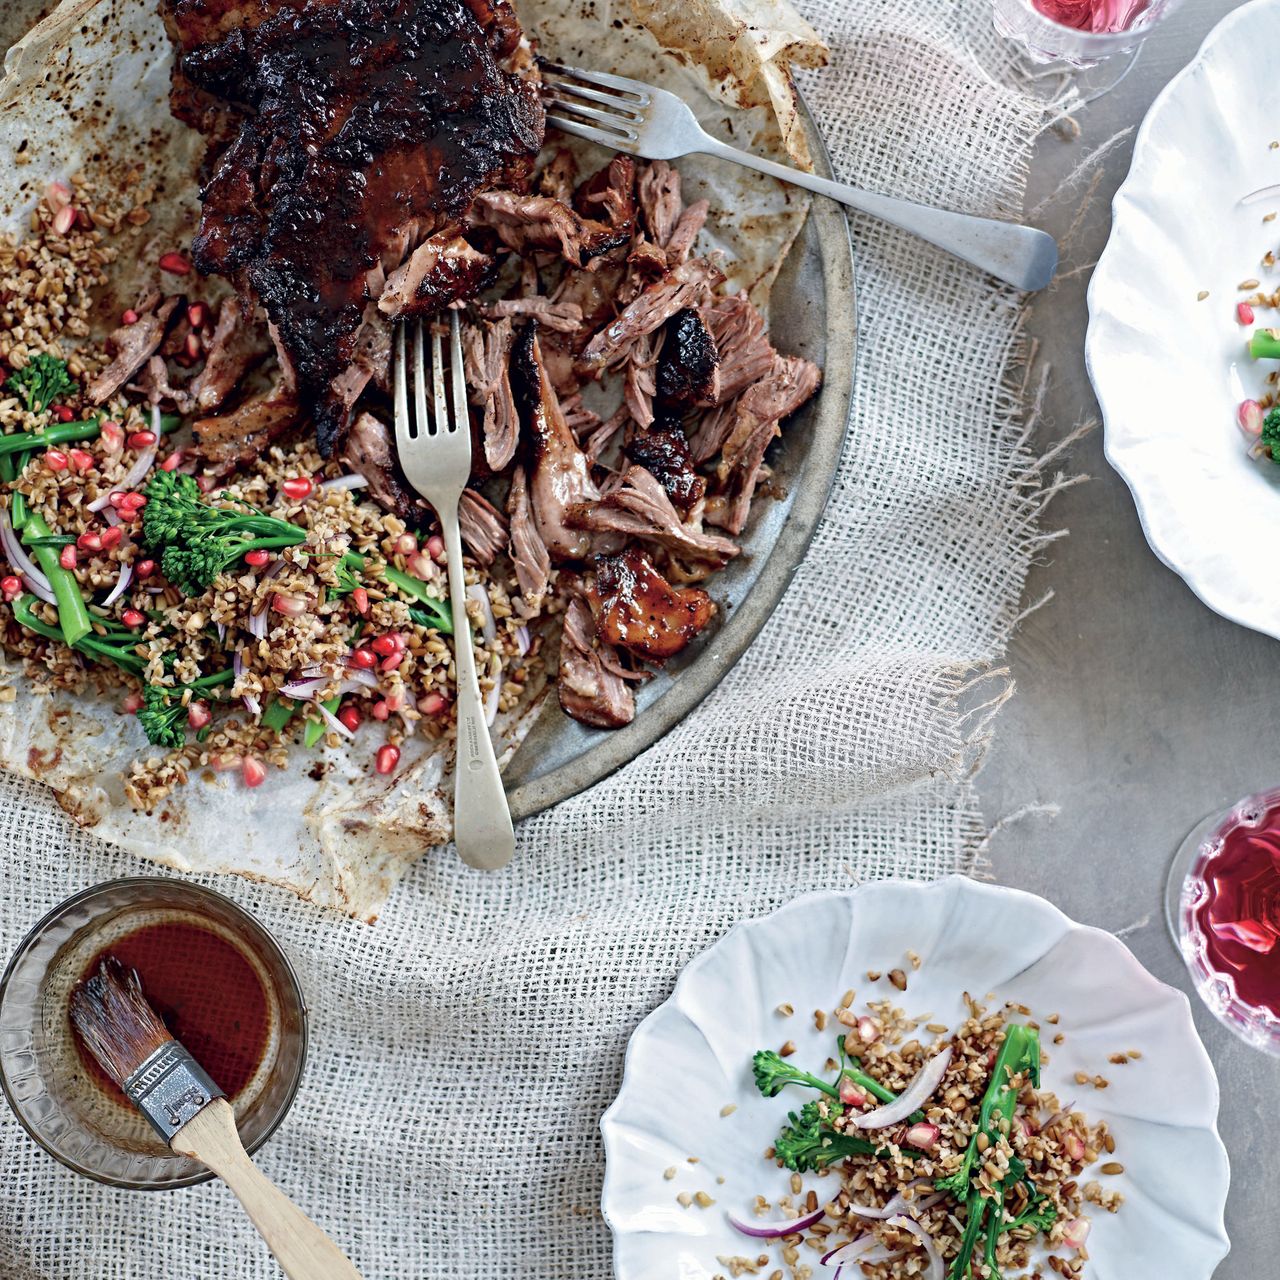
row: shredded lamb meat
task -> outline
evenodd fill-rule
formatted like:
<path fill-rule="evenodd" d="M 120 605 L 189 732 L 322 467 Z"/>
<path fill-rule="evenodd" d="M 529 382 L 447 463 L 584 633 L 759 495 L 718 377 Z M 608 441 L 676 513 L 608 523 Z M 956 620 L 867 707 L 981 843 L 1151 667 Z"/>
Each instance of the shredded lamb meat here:
<path fill-rule="evenodd" d="M 589 605 L 580 597 L 574 596 L 566 610 L 561 639 L 560 664 L 557 691 L 561 706 L 569 715 L 585 724 L 601 728 L 618 728 L 630 723 L 635 717 L 635 698 L 624 677 L 616 673 L 617 657 L 610 647 L 596 639 L 594 622 Z"/>

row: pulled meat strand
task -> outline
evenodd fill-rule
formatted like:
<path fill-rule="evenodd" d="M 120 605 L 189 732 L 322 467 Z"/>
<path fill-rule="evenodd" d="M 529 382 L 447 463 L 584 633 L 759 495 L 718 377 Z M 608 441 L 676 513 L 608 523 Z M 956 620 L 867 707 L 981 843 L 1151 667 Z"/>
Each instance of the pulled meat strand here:
<path fill-rule="evenodd" d="M 598 728 L 618 728 L 630 723 L 635 717 L 635 698 L 625 680 L 614 672 L 620 664 L 609 646 L 597 641 L 591 609 L 581 597 L 574 595 L 565 612 L 561 640 L 557 692 L 562 709 L 579 722 Z"/>
<path fill-rule="evenodd" d="M 487 567 L 508 544 L 508 526 L 503 516 L 485 497 L 473 488 L 465 488 L 462 493 L 458 508 L 458 518 L 462 541 L 468 546 L 476 560 Z"/>
<path fill-rule="evenodd" d="M 510 533 L 510 553 L 521 595 L 530 607 L 538 608 L 547 594 L 551 568 L 550 558 L 535 525 L 529 500 L 526 474 L 523 466 L 517 465 L 513 472 L 507 502 Z"/>
<path fill-rule="evenodd" d="M 464 347 L 465 378 L 471 390 L 471 401 L 482 408 L 482 432 L 486 461 L 493 472 L 500 472 L 510 464 L 518 446 L 519 424 L 510 379 L 509 363 L 514 334 L 511 320 L 505 317 L 483 328 L 468 325 Z"/>
<path fill-rule="evenodd" d="M 113 355 L 112 362 L 96 376 L 86 389 L 86 396 L 93 404 L 101 404 L 111 399 L 139 372 L 160 346 L 171 318 L 181 298 L 174 296 L 153 304 L 154 309 L 141 313 L 134 323 L 120 326 L 111 333 L 106 341 L 107 350 Z"/>
<path fill-rule="evenodd" d="M 216 410 L 231 394 L 249 370 L 261 362 L 270 350 L 257 324 L 245 317 L 242 306 L 236 297 L 226 297 L 220 305 L 217 320 L 206 350 L 204 366 L 191 383 L 189 392 L 197 409 L 206 414 Z"/>

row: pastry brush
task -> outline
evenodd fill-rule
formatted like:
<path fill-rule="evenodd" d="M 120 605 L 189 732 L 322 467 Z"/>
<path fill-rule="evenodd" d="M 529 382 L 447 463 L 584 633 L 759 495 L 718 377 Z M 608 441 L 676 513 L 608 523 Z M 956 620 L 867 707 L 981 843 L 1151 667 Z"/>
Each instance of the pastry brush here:
<path fill-rule="evenodd" d="M 245 1151 L 238 1134 L 232 1109 L 222 1092 L 190 1054 L 171 1034 L 146 1000 L 138 975 L 109 956 L 92 976 L 77 986 L 70 999 L 70 1016 L 73 1027 L 92 1056 L 175 1152 L 198 1160 L 226 1181 L 290 1280 L 360 1280 L 359 1273 L 334 1242 L 256 1168 Z"/>

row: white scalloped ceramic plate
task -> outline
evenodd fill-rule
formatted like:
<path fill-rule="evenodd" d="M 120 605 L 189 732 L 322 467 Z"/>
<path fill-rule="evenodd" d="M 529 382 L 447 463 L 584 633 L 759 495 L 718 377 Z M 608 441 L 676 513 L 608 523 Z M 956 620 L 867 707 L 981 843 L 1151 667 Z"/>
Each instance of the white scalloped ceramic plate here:
<path fill-rule="evenodd" d="M 1280 283 L 1280 273 L 1262 271 L 1259 259 L 1280 240 L 1277 225 L 1261 222 L 1274 206 L 1241 206 L 1240 196 L 1280 181 L 1280 151 L 1269 146 L 1280 134 L 1268 104 L 1280 31 L 1280 0 L 1258 0 L 1229 14 L 1211 33 L 1192 62 L 1159 95 L 1137 135 L 1131 172 L 1114 200 L 1112 233 L 1089 286 L 1088 370 L 1105 419 L 1105 454 L 1132 490 L 1146 538 L 1157 555 L 1212 609 L 1232 620 L 1280 638 L 1280 594 L 1274 590 L 1274 544 L 1280 524 L 1280 467 L 1249 459 L 1234 417 L 1238 403 L 1262 389 L 1261 371 L 1248 359 L 1235 313 L 1239 281 L 1258 276 L 1272 290 Z"/>
<path fill-rule="evenodd" d="M 1206 1280 L 1229 1248 L 1222 1220 L 1230 1169 L 1216 1126 L 1219 1096 L 1215 1074 L 1194 1029 L 1186 996 L 1155 980 L 1114 936 L 1076 923 L 1036 896 L 955 877 L 929 885 L 886 880 L 851 891 L 807 894 L 767 917 L 742 923 L 686 967 L 671 998 L 645 1019 L 631 1038 L 620 1095 L 601 1121 L 608 1162 L 601 1208 L 615 1235 L 615 1280 L 707 1280 L 726 1271 L 716 1258 L 760 1251 L 727 1223 L 725 1210 L 745 1212 L 758 1192 L 770 1198 L 786 1190 L 786 1176 L 761 1157 L 796 1098 L 760 1098 L 749 1069 L 753 1050 L 795 1039 L 798 1063 L 822 1064 L 832 1049 L 831 1032 L 817 1033 L 811 1015 L 814 1008 L 832 1009 L 848 987 L 869 998 L 866 970 L 900 967 L 909 948 L 923 958 L 920 971 L 910 972 L 904 1007 L 953 1026 L 963 1020 L 962 992 L 1020 1001 L 1041 1013 L 1059 1012 L 1066 1043 L 1052 1047 L 1044 1083 L 1113 1129 L 1125 1173 L 1112 1181 L 1127 1197 L 1119 1214 L 1093 1213 L 1088 1277 L 1098 1280 Z M 1082 1090 L 1072 1082 L 1075 1071 L 1105 1072 L 1110 1088 Z M 712 1208 L 680 1207 L 676 1195 L 705 1189 L 717 1202 Z M 1108 1065 L 1109 1054 L 1134 1048 L 1144 1057 L 1123 1067 Z M 786 1001 L 796 1008 L 787 1020 L 775 1010 Z"/>

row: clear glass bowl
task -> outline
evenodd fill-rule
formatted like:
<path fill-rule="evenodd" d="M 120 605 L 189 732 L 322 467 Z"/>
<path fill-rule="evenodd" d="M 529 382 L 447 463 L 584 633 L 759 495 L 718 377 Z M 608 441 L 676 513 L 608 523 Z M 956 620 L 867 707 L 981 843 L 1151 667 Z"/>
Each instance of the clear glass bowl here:
<path fill-rule="evenodd" d="M 293 1102 L 304 1068 L 308 1038 L 305 1001 L 294 970 L 281 948 L 262 926 L 233 902 L 210 890 L 174 879 L 139 877 L 114 881 L 81 891 L 58 906 L 37 923 L 17 949 L 0 982 L 0 1086 L 18 1118 L 36 1142 L 63 1164 L 99 1182 L 130 1189 L 149 1190 L 193 1185 L 213 1177 L 204 1165 L 170 1151 L 136 1110 L 108 1096 L 88 1076 L 75 1045 L 67 1011 L 70 991 L 94 956 L 113 941 L 143 925 L 182 920 L 211 930 L 236 947 L 257 970 L 267 997 L 270 1030 L 262 1062 L 250 1081 L 231 1101 L 243 1143 L 251 1154 L 275 1131 Z"/>
<path fill-rule="evenodd" d="M 1181 0 L 1153 0 L 1125 31 L 1117 32 L 1090 32 L 1063 25 L 1041 13 L 1030 0 L 993 0 L 993 21 L 998 34 L 1023 46 L 1028 57 L 1038 63 L 1062 62 L 1078 68 L 1091 67 L 1120 53 L 1132 52 L 1159 22 L 1177 8 Z"/>
<path fill-rule="evenodd" d="M 1243 798 L 1228 810 L 1209 815 L 1188 834 L 1174 858 L 1167 881 L 1165 897 L 1166 921 L 1199 996 L 1219 1021 L 1249 1044 L 1274 1056 L 1280 1056 L 1280 1022 L 1270 1010 L 1246 1002 L 1238 994 L 1231 978 L 1208 961 L 1205 941 L 1193 915 L 1207 895 L 1204 872 L 1207 864 L 1219 850 L 1226 833 L 1241 826 L 1257 826 L 1269 810 L 1280 804 L 1280 788 Z"/>

